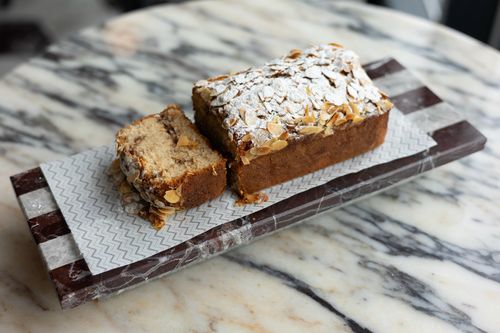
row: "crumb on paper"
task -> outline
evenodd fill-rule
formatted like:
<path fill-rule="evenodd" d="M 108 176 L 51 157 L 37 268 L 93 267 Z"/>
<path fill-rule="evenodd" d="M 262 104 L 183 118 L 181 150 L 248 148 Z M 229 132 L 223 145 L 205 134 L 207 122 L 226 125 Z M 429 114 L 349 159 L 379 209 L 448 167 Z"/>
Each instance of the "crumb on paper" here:
<path fill-rule="evenodd" d="M 236 201 L 236 205 L 241 206 L 248 204 L 259 204 L 264 202 L 268 202 L 269 196 L 263 192 L 256 192 L 258 193 L 246 194 L 244 195 Z"/>

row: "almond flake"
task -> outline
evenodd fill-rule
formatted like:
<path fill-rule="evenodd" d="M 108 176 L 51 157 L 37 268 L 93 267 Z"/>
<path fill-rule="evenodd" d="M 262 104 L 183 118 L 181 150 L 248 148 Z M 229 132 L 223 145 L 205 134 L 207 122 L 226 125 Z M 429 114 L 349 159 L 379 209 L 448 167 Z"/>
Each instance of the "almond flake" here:
<path fill-rule="evenodd" d="M 272 148 L 263 146 L 264 147 L 254 147 L 250 149 L 250 153 L 257 156 L 260 156 L 268 154 L 271 152 L 271 149 Z"/>
<path fill-rule="evenodd" d="M 340 44 L 333 42 L 327 44 L 336 48 L 344 48 L 344 46 Z"/>
<path fill-rule="evenodd" d="M 282 140 L 286 140 L 289 136 L 289 133 L 287 132 L 283 132 L 279 137 L 278 139 Z"/>
<path fill-rule="evenodd" d="M 354 98 L 358 98 L 358 95 L 357 90 L 350 85 L 348 87 L 347 85 L 347 90 L 348 94 Z"/>
<path fill-rule="evenodd" d="M 288 142 L 284 140 L 277 140 L 271 144 L 271 149 L 274 151 L 280 150 L 284 148 L 288 145 Z"/>
<path fill-rule="evenodd" d="M 212 97 L 217 96 L 221 94 L 228 89 L 226 85 L 216 85 L 210 93 L 211 98 Z"/>
<path fill-rule="evenodd" d="M 221 75 L 219 76 L 213 77 L 208 79 L 207 81 L 210 82 L 218 81 L 226 79 L 229 76 L 227 75 Z"/>
<path fill-rule="evenodd" d="M 304 76 L 312 79 L 321 77 L 322 73 L 321 68 L 318 66 L 313 66 L 308 68 L 307 68 L 304 73 Z"/>
<path fill-rule="evenodd" d="M 241 118 L 241 119 L 245 119 L 245 114 L 246 110 L 244 108 L 240 108 L 239 110 L 239 114 Z"/>
<path fill-rule="evenodd" d="M 328 121 L 332 115 L 327 112 L 321 111 L 320 114 L 320 120 L 324 121 Z"/>
<path fill-rule="evenodd" d="M 308 96 L 311 96 L 312 94 L 311 88 L 308 86 L 306 86 L 305 91 Z"/>
<path fill-rule="evenodd" d="M 272 135 L 276 137 L 279 136 L 285 131 L 281 125 L 274 123 L 268 123 L 267 125 L 267 129 Z"/>
<path fill-rule="evenodd" d="M 249 158 L 243 155 L 242 154 L 241 159 L 242 163 L 245 165 L 251 164 L 250 163 L 250 162 Z"/>
<path fill-rule="evenodd" d="M 272 98 L 274 94 L 274 90 L 273 88 L 269 86 L 265 86 L 262 90 L 262 94 L 264 99 L 267 100 Z"/>
<path fill-rule="evenodd" d="M 287 56 L 287 58 L 295 59 L 299 57 L 302 53 L 302 51 L 298 49 L 292 49 Z"/>
<path fill-rule="evenodd" d="M 251 133 L 248 133 L 244 135 L 241 139 L 242 142 L 250 142 L 252 138 L 252 137 Z"/>
<path fill-rule="evenodd" d="M 305 135 L 315 134 L 320 132 L 323 131 L 323 128 L 316 126 L 307 126 L 300 129 L 299 133 Z"/>
<path fill-rule="evenodd" d="M 258 119 L 256 113 L 254 112 L 250 112 L 247 110 L 245 114 L 245 122 L 248 126 L 252 127 L 256 125 Z"/>
<path fill-rule="evenodd" d="M 164 199 L 168 202 L 174 204 L 180 201 L 180 197 L 175 190 L 167 190 L 164 195 Z"/>
<path fill-rule="evenodd" d="M 352 120 L 353 124 L 356 124 L 362 122 L 365 118 L 361 116 L 356 114 L 356 116 L 355 114 Z"/>
<path fill-rule="evenodd" d="M 132 188 L 131 188 L 130 184 L 124 181 L 119 185 L 118 190 L 121 194 L 127 194 L 132 192 Z"/>
<path fill-rule="evenodd" d="M 340 118 L 336 120 L 334 124 L 335 126 L 339 126 L 345 123 L 346 121 L 347 123 L 347 119 L 344 117 L 345 118 Z"/>
<path fill-rule="evenodd" d="M 360 112 L 356 104 L 352 102 L 350 102 L 349 105 L 354 113 L 357 114 L 361 113 Z"/>

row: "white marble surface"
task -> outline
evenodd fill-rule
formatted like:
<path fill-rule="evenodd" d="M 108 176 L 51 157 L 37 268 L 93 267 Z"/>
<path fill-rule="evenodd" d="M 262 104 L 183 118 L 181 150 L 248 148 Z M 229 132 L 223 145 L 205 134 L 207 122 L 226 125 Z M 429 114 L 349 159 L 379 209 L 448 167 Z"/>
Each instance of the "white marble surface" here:
<path fill-rule="evenodd" d="M 334 4 L 329 1 L 245 1 L 203 1 L 155 8 L 127 15 L 62 42 L 45 56 L 21 66 L 0 81 L 0 172 L 1 176 L 0 219 L 0 332 L 125 332 L 158 331 L 185 332 L 500 332 L 500 169 L 500 112 L 500 57 L 498 52 L 448 29 L 400 14 L 353 3 Z M 211 74 L 236 70 L 266 61 L 292 48 L 327 41 L 337 41 L 357 51 L 366 62 L 391 55 L 407 66 L 484 133 L 489 140 L 484 151 L 430 172 L 411 182 L 247 246 L 104 301 L 90 303 L 62 313 L 8 181 L 8 176 L 43 162 L 111 141 L 116 128 L 140 115 L 155 112 L 168 102 L 177 102 L 189 109 L 191 83 Z"/>

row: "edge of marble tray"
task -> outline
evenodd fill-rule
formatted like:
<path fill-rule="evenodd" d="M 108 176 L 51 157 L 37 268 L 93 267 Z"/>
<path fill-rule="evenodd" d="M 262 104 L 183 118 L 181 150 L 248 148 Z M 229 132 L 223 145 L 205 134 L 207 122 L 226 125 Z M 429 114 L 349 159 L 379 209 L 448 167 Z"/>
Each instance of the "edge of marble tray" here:
<path fill-rule="evenodd" d="M 360 171 L 340 178 L 344 180 L 344 191 L 352 183 L 347 191 L 335 192 L 330 184 L 330 198 L 324 199 L 328 195 L 324 188 L 319 192 L 318 187 L 302 193 L 286 200 L 298 199 L 298 203 L 290 211 L 283 202 L 277 213 L 275 208 L 279 203 L 249 216 L 256 215 L 255 224 L 233 223 L 235 227 L 229 230 L 222 229 L 222 234 L 213 233 L 216 237 L 205 239 L 197 237 L 187 242 L 191 245 L 179 250 L 183 254 L 181 260 L 173 258 L 176 263 L 173 268 L 144 276 L 139 281 L 123 284 L 118 289 L 106 288 L 103 283 L 119 278 L 125 270 L 129 275 L 135 271 L 139 276 L 147 273 L 137 271 L 148 267 L 133 264 L 124 268 L 120 268 L 91 277 L 97 280 L 87 284 L 81 288 L 59 289 L 57 279 L 47 267 L 51 279 L 54 283 L 63 309 L 74 307 L 93 299 L 112 295 L 137 286 L 154 278 L 158 278 L 234 248 L 296 224 L 304 219 L 351 202 L 399 184 L 407 179 L 482 149 L 486 141 L 485 137 L 466 121 L 458 121 L 452 125 L 433 131 L 432 137 L 442 135 L 437 141 L 438 145 L 425 152 L 417 154 Z M 364 66 L 367 67 L 374 66 L 370 76 L 377 78 L 406 69 L 394 59 L 385 59 Z M 244 227 L 246 232 L 249 225 L 251 229 L 249 239 L 235 239 L 226 244 L 219 244 L 225 232 L 232 233 Z M 364 178 L 375 179 L 373 183 L 366 185 L 370 189 L 363 193 L 364 186 L 356 186 L 360 176 Z M 164 252 L 137 262 L 154 261 L 170 255 Z M 443 102 L 436 96 L 424 90 L 424 96 L 436 104 Z M 453 131 L 468 135 L 462 142 L 456 141 Z M 406 113 L 422 110 L 420 109 L 411 110 L 411 106 L 407 106 Z M 274 229 L 269 228 L 269 220 L 274 220 Z M 95 288 L 102 290 L 104 286 L 106 293 L 96 293 Z M 16 189 L 15 179 L 18 175 L 10 177 Z M 390 167 L 400 163 L 404 167 Z M 277 218 L 286 222 L 278 224 Z M 86 267 L 79 267 L 83 273 Z M 33 230 L 29 229 L 35 238 Z M 423 84 L 424 89 L 430 90 Z M 394 176 L 401 176 L 395 180 Z M 308 200 L 311 196 L 315 200 Z M 208 249 L 207 253 L 202 252 Z"/>

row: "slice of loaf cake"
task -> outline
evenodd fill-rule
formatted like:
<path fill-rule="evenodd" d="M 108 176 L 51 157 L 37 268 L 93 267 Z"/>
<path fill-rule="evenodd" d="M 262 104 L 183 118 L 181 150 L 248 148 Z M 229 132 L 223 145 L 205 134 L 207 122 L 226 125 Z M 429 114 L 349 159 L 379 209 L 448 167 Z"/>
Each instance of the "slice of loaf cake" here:
<path fill-rule="evenodd" d="M 337 44 L 319 45 L 306 50 L 293 50 L 286 56 L 273 60 L 265 65 L 230 75 L 224 75 L 197 82 L 193 89 L 193 101 L 196 123 L 213 144 L 230 158 L 230 177 L 233 188 L 242 196 L 247 196 L 267 187 L 298 177 L 371 150 L 383 143 L 387 128 L 388 118 L 392 104 L 387 97 L 376 88 L 363 69 L 356 54 Z"/>
<path fill-rule="evenodd" d="M 163 112 L 145 117 L 118 131 L 116 138 L 116 148 L 121 170 L 130 184 L 136 189 L 142 198 L 149 204 L 152 215 L 150 218 L 157 228 L 162 221 L 158 221 L 158 212 L 165 212 L 193 207 L 216 197 L 222 193 L 226 186 L 226 161 L 219 153 L 211 148 L 206 138 L 202 136 L 177 105 L 169 105 Z"/>

